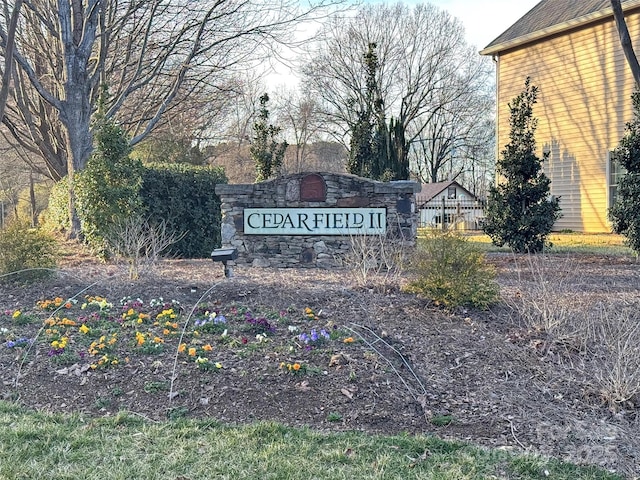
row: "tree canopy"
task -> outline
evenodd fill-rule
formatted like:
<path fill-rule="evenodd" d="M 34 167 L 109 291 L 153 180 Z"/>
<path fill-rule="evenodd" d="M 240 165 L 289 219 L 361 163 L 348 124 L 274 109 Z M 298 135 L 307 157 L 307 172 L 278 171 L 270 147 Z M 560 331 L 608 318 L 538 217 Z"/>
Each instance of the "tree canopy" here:
<path fill-rule="evenodd" d="M 479 134 L 477 127 L 486 119 L 492 126 L 491 62 L 477 54 L 475 48 L 465 43 L 463 25 L 447 12 L 429 4 L 410 7 L 403 5 L 367 4 L 358 8 L 354 15 L 333 17 L 323 24 L 316 40 L 308 47 L 303 60 L 303 85 L 313 97 L 320 99 L 329 133 L 346 146 L 353 142 L 353 136 L 362 135 L 368 111 L 378 107 L 377 116 L 402 128 L 405 143 L 417 153 L 412 156 L 413 169 L 427 181 L 443 175 L 445 163 L 458 153 L 460 159 L 464 157 L 463 150 L 478 150 L 477 146 L 491 144 L 491 134 Z M 375 45 L 376 67 L 375 81 L 372 89 L 371 66 L 366 56 L 371 45 Z M 438 141 L 438 148 L 429 148 L 432 137 Z M 446 125 L 447 128 L 432 129 L 432 125 Z M 426 168 L 424 161 L 431 162 L 432 167 Z M 372 104 L 372 91 L 376 98 Z"/>

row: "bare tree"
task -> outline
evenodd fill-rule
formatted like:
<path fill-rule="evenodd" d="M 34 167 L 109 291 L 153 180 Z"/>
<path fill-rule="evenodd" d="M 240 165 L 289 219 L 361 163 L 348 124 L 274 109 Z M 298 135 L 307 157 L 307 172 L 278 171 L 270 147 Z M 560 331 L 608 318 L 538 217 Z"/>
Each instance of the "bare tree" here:
<path fill-rule="evenodd" d="M 289 143 L 288 156 L 285 162 L 286 171 L 290 173 L 297 173 L 309 169 L 310 145 L 317 139 L 321 126 L 318 103 L 310 96 L 302 93 L 297 89 L 288 88 L 278 90 L 276 103 L 275 114 L 278 124 L 283 128 L 282 132 Z"/>
<path fill-rule="evenodd" d="M 630 35 L 628 30 L 620 0 L 611 0 L 611 5 L 613 9 L 614 17 L 625 57 L 630 68 L 637 88 L 640 88 L 640 64 L 634 51 Z"/>
<path fill-rule="evenodd" d="M 399 4 L 394 6 L 380 5 L 366 5 L 360 8 L 356 15 L 331 19 L 321 31 L 317 41 L 306 53 L 306 63 L 303 69 L 303 80 L 305 87 L 322 100 L 323 111 L 332 128 L 331 132 L 337 140 L 347 147 L 350 134 L 357 122 L 357 112 L 366 110 L 366 73 L 364 56 L 370 44 L 375 44 L 378 63 L 377 87 L 386 118 L 395 118 L 404 127 L 406 141 L 415 147 L 428 135 L 426 131 L 430 126 L 445 122 L 440 117 L 450 117 L 457 106 L 464 104 L 477 92 L 483 96 L 491 77 L 491 65 L 487 59 L 480 58 L 472 47 L 466 44 L 462 24 L 446 12 L 428 4 L 409 7 Z M 480 109 L 475 112 L 476 119 L 489 113 Z M 472 104 L 478 106 L 482 103 L 474 100 Z M 454 144 L 445 148 L 450 151 Z M 438 133 L 436 127 L 431 133 Z"/>
<path fill-rule="evenodd" d="M 413 172 L 425 183 L 442 181 L 446 179 L 454 180 L 474 168 L 473 162 L 478 161 L 478 152 L 493 153 L 493 142 L 494 122 L 490 115 L 493 109 L 493 98 L 488 85 L 474 84 L 472 89 L 468 90 L 453 102 L 443 101 L 443 106 L 437 114 L 425 118 L 419 117 L 415 123 L 419 132 L 418 136 L 414 139 L 412 155 Z"/>
<path fill-rule="evenodd" d="M 244 73 L 237 78 L 238 84 L 232 95 L 228 95 L 229 105 L 224 116 L 215 123 L 215 132 L 213 132 L 214 126 L 210 125 L 208 130 L 211 135 L 209 145 L 206 149 L 207 160 L 210 164 L 223 167 L 228 178 L 231 183 L 252 183 L 255 179 L 255 166 L 250 156 L 249 150 L 253 131 L 253 124 L 259 109 L 259 97 L 266 89 L 261 75 L 253 71 Z"/>
<path fill-rule="evenodd" d="M 15 0 L 13 8 L 10 12 L 7 6 L 5 9 L 5 18 L 9 19 L 6 36 L 5 47 L 6 51 L 4 69 L 2 73 L 2 85 L 0 88 L 0 122 L 2 121 L 8 97 L 10 84 L 13 71 L 13 53 L 15 46 L 15 37 L 19 15 L 24 0 Z"/>
<path fill-rule="evenodd" d="M 68 173 L 71 186 L 74 172 L 83 169 L 92 151 L 92 116 L 103 85 L 108 86 L 106 117 L 119 118 L 132 134 L 131 144 L 139 142 L 155 128 L 180 94 L 186 96 L 205 85 L 213 89 L 227 84 L 233 73 L 264 57 L 272 42 L 286 42 L 293 30 L 292 25 L 311 16 L 332 0 L 302 10 L 294 0 L 119 0 L 46 0 L 24 2 L 17 23 L 15 49 L 9 50 L 10 12 L 15 0 L 1 0 L 0 25 L 0 52 L 15 62 L 13 97 L 3 122 L 20 145 L 43 156 L 51 178 L 58 179 Z M 74 221 L 72 230 L 77 231 L 79 225 Z"/>
<path fill-rule="evenodd" d="M 171 107 L 149 135 L 136 145 L 132 154 L 146 162 L 183 162 L 195 164 L 201 164 L 205 159 L 205 151 L 207 147 L 226 138 L 225 125 L 233 113 L 237 99 L 241 95 L 244 85 L 239 79 L 235 79 L 228 84 L 224 90 L 204 88 L 200 91 L 191 91 L 187 96 L 181 92 L 176 98 Z"/>

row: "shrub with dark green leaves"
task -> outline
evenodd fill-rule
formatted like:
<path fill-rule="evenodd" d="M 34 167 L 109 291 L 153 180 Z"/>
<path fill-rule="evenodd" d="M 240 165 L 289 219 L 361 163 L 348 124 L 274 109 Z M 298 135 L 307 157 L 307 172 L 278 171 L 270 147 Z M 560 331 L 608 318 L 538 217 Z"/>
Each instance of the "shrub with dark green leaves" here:
<path fill-rule="evenodd" d="M 498 300 L 499 287 L 494 280 L 495 276 L 493 268 L 486 263 L 483 253 L 477 250 L 465 238 L 454 232 L 434 231 L 425 238 L 420 240 L 414 256 L 410 262 L 409 269 L 416 277 L 408 286 L 406 290 L 427 297 L 437 304 L 450 308 L 465 306 L 470 306 L 478 308 L 485 308 Z"/>
<path fill-rule="evenodd" d="M 183 238 L 172 246 L 169 253 L 176 256 L 189 258 L 208 257 L 213 249 L 220 246 L 220 228 L 221 222 L 220 199 L 215 193 L 215 184 L 228 182 L 222 168 L 198 167 L 182 164 L 140 166 L 135 160 L 127 160 L 114 166 L 91 163 L 81 177 L 80 195 L 83 205 L 78 210 L 85 233 L 99 240 L 96 250 L 103 249 L 107 224 L 109 229 L 121 227 L 131 215 L 141 217 L 150 225 L 163 225 L 168 235 L 178 238 L 185 234 Z M 64 231 L 69 228 L 68 205 L 68 189 L 66 178 L 56 184 L 52 190 L 46 215 L 46 224 L 49 230 Z M 109 185 L 100 184 L 100 172 L 112 171 Z M 124 178 L 128 170 L 133 173 L 135 182 Z M 125 201 L 111 204 L 118 197 Z M 124 218 L 119 215 L 125 212 L 132 212 Z M 113 182 L 119 178 L 124 182 Z M 140 186 L 136 186 L 139 177 Z"/>
<path fill-rule="evenodd" d="M 106 255 L 105 239 L 114 226 L 125 221 L 133 215 L 143 213 L 143 208 L 139 193 L 142 182 L 142 163 L 129 157 L 130 148 L 126 134 L 119 125 L 105 119 L 96 133 L 96 150 L 84 169 L 76 174 L 75 181 L 76 209 L 81 222 L 82 234 L 89 245 L 100 255 Z"/>
<path fill-rule="evenodd" d="M 542 159 L 536 156 L 535 134 L 537 119 L 533 117 L 533 106 L 536 102 L 538 87 L 532 86 L 528 77 L 525 83 L 525 89 L 509 104 L 510 114 L 510 143 L 506 145 L 495 168 L 502 181 L 496 186 L 491 187 L 485 212 L 486 218 L 483 229 L 497 247 L 507 244 L 515 252 L 524 252 L 535 253 L 543 250 L 547 238 L 555 222 L 561 215 L 558 198 L 549 197 L 551 180 L 542 172 L 542 162 L 549 156 L 545 153 Z"/>
<path fill-rule="evenodd" d="M 220 246 L 221 240 L 220 236 L 221 214 L 219 197 L 215 193 L 215 186 L 219 183 L 228 183 L 222 168 L 200 167 L 183 164 L 153 164 L 145 167 L 140 195 L 149 223 L 156 224 L 164 221 L 168 232 L 178 237 L 185 234 L 179 241 L 170 247 L 170 253 L 177 256 L 189 258 L 200 258 L 209 257 L 212 250 Z"/>
<path fill-rule="evenodd" d="M 56 266 L 57 250 L 57 243 L 55 239 L 41 230 L 31 228 L 25 223 L 14 222 L 0 232 L 0 281 L 6 282 L 21 281 L 29 281 L 50 276 Z M 15 274 L 12 272 L 20 272 Z"/>
<path fill-rule="evenodd" d="M 619 181 L 616 194 L 616 200 L 609 212 L 609 217 L 612 222 L 614 232 L 624 235 L 628 244 L 636 253 L 640 252 L 640 211 L 638 207 L 640 200 L 640 92 L 635 92 L 632 97 L 634 117 L 632 122 L 627 123 L 625 136 L 621 140 L 618 146 L 612 153 L 612 159 L 624 168 L 626 172 Z"/>

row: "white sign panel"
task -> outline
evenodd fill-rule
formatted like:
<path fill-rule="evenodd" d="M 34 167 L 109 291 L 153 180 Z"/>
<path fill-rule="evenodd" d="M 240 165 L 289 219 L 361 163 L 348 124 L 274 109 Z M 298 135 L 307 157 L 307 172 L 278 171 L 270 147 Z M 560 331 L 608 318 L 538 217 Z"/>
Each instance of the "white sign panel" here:
<path fill-rule="evenodd" d="M 386 233 L 386 208 L 245 208 L 244 213 L 244 234 L 272 235 L 378 235 Z"/>

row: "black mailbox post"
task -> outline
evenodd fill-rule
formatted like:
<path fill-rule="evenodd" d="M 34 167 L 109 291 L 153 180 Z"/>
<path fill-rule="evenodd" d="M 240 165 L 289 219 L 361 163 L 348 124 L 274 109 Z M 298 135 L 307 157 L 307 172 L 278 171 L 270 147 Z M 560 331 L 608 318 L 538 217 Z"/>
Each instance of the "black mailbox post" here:
<path fill-rule="evenodd" d="M 224 271 L 225 277 L 231 277 L 233 273 L 231 268 L 226 262 L 234 260 L 238 257 L 238 252 L 236 248 L 220 248 L 214 250 L 211 255 L 212 260 L 215 262 L 222 262 L 224 266 Z"/>

